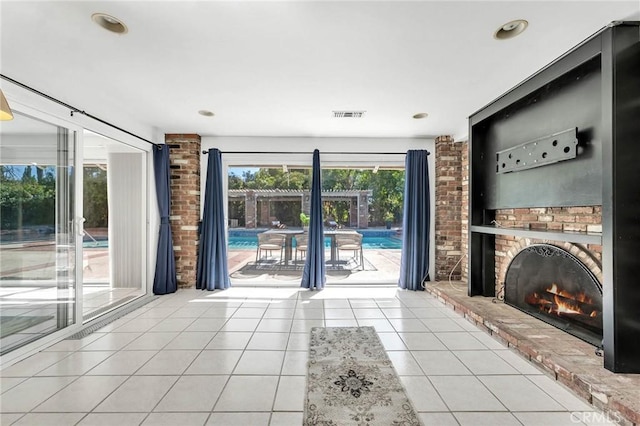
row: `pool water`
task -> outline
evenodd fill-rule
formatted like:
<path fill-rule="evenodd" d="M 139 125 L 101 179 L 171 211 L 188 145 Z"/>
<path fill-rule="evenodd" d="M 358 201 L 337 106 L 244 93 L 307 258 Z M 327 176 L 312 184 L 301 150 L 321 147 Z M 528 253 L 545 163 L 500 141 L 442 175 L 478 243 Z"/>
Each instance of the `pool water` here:
<path fill-rule="evenodd" d="M 92 240 L 88 241 L 83 241 L 83 248 L 107 248 L 108 246 L 108 240 L 101 240 L 95 241 Z"/>
<path fill-rule="evenodd" d="M 365 235 L 363 238 L 363 249 L 402 249 L 402 240 L 394 237 L 370 236 Z M 257 237 L 253 236 L 230 236 L 229 238 L 228 245 L 229 249 L 257 249 Z M 326 237 L 325 240 L 325 248 L 330 249 L 330 238 Z M 295 248 L 295 238 L 293 245 Z"/>

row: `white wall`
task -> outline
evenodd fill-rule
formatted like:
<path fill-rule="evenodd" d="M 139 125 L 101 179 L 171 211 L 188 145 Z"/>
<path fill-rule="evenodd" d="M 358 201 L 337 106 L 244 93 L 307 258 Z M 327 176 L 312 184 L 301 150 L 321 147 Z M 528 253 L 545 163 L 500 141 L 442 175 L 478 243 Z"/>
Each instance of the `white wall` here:
<path fill-rule="evenodd" d="M 354 166 L 360 165 L 405 166 L 405 152 L 412 149 L 427 149 L 431 154 L 428 159 L 430 170 L 430 190 L 432 219 L 430 224 L 431 248 L 429 263 L 430 276 L 434 276 L 435 266 L 435 141 L 431 139 L 405 138 L 344 138 L 278 137 L 202 137 L 202 150 L 217 148 L 222 152 L 223 168 L 233 165 L 270 165 L 279 166 L 283 164 L 311 166 L 313 149 L 319 149 L 322 167 L 347 165 Z M 207 157 L 206 153 L 201 156 L 201 207 L 204 203 Z M 227 204 L 225 196 L 225 217 Z M 288 152 L 294 152 L 297 154 L 283 154 Z M 240 155 L 236 152 L 248 152 Z M 255 151 L 261 154 L 250 154 Z M 226 172 L 224 176 L 226 188 Z"/>

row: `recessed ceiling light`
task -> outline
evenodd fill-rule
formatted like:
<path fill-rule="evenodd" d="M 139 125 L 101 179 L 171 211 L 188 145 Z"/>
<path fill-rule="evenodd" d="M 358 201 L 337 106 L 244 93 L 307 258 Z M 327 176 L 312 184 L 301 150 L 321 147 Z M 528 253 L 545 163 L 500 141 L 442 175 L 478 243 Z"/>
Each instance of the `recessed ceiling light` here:
<path fill-rule="evenodd" d="M 103 28 L 111 32 L 119 34 L 124 34 L 128 32 L 127 26 L 119 19 L 107 14 L 103 13 L 95 13 L 90 17 L 94 22 Z"/>
<path fill-rule="evenodd" d="M 494 38 L 501 40 L 509 39 L 514 37 L 522 33 L 526 29 L 528 25 L 528 21 L 522 19 L 518 19 L 509 22 L 503 25 L 496 30 L 494 34 Z"/>
<path fill-rule="evenodd" d="M 423 119 L 427 117 L 429 115 L 426 113 L 416 113 L 418 114 L 414 114 L 413 117 L 415 119 Z"/>
<path fill-rule="evenodd" d="M 213 117 L 215 114 L 213 112 L 206 110 L 199 110 L 198 113 L 199 114 L 206 117 Z"/>

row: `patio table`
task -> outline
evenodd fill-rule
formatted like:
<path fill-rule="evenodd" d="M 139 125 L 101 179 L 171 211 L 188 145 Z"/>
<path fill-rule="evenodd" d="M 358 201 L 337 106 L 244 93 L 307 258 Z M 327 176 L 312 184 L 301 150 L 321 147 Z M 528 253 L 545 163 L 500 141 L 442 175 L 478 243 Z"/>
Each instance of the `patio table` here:
<path fill-rule="evenodd" d="M 264 232 L 270 234 L 280 234 L 285 236 L 285 245 L 284 256 L 285 256 L 283 261 L 284 265 L 288 265 L 292 257 L 292 240 L 295 235 L 299 235 L 305 232 L 301 229 L 271 229 Z"/>
<path fill-rule="evenodd" d="M 285 252 L 283 264 L 288 266 L 292 258 L 292 240 L 295 235 L 300 235 L 305 232 L 301 229 L 272 229 L 265 231 L 265 233 L 285 235 L 285 247 L 284 254 Z M 349 229 L 342 229 L 330 230 L 324 229 L 324 236 L 330 238 L 330 258 L 329 263 L 335 265 L 338 261 L 338 253 L 336 241 L 336 235 L 341 235 L 357 233 L 357 231 Z"/>

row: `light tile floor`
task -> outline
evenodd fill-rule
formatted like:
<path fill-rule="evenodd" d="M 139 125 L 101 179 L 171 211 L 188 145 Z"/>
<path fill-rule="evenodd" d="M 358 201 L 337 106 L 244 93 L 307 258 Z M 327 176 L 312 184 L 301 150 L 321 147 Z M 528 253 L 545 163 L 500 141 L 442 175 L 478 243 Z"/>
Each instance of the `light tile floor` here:
<path fill-rule="evenodd" d="M 300 425 L 302 416 L 309 331 L 313 326 L 374 325 L 413 403 L 425 425 L 540 425 L 615 424 L 544 374 L 426 293 L 401 291 L 390 287 L 358 287 L 328 288 L 320 292 L 286 288 L 234 288 L 224 291 L 181 290 L 174 294 L 163 296 L 80 340 L 66 340 L 1 371 L 1 425 Z"/>

